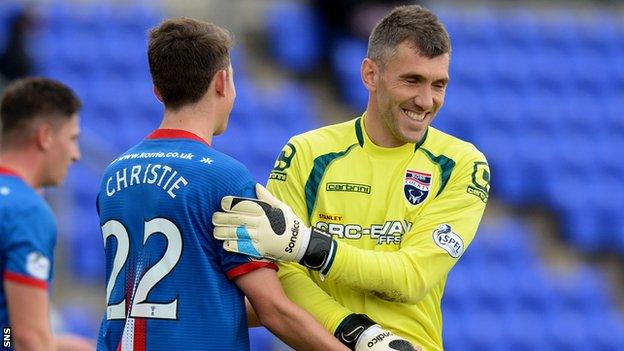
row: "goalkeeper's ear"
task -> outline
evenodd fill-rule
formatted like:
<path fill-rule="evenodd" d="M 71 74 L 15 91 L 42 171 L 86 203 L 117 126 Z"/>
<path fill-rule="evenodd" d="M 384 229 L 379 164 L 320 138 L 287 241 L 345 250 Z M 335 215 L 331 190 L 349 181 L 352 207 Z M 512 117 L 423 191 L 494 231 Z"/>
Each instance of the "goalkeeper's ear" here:
<path fill-rule="evenodd" d="M 257 183 L 255 187 L 257 199 L 265 202 L 269 204 L 273 207 L 279 208 L 281 207 L 285 207 L 288 205 L 286 205 L 272 195 L 264 186 L 259 183 Z"/>

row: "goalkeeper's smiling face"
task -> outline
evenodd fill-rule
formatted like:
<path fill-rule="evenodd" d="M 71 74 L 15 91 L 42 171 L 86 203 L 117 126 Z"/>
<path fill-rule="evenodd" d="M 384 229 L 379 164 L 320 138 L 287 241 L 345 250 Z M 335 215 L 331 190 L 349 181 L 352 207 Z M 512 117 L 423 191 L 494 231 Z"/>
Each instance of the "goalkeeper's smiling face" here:
<path fill-rule="evenodd" d="M 389 143 L 381 146 L 392 147 L 408 143 L 415 143 L 419 142 L 444 102 L 446 88 L 448 81 L 448 72 L 450 57 L 448 53 L 431 58 L 421 56 L 417 50 L 406 41 L 397 46 L 395 51 L 387 60 L 385 67 L 379 66 L 377 87 L 370 98 L 376 99 L 377 115 L 382 121 L 383 131 Z"/>

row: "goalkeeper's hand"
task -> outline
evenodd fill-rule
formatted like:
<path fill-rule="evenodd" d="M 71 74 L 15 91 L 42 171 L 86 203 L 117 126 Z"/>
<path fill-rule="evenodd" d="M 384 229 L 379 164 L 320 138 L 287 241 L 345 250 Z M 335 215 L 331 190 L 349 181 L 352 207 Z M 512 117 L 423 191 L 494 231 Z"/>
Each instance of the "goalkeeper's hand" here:
<path fill-rule="evenodd" d="M 396 335 L 390 331 L 384 329 L 364 314 L 351 314 L 345 318 L 336 331 L 335 335 L 341 342 L 354 351 L 388 351 L 392 350 L 405 351 L 412 351 L 421 350 L 420 347 L 416 347 L 406 339 Z"/>
<path fill-rule="evenodd" d="M 224 212 L 214 212 L 212 220 L 215 227 L 213 234 L 216 239 L 224 241 L 223 248 L 228 251 L 239 253 L 258 258 L 263 257 L 278 260 L 298 262 L 311 269 L 318 270 L 324 273 L 328 271 L 336 246 L 330 235 L 315 228 L 308 228 L 300 218 L 294 213 L 290 207 L 273 196 L 261 184 L 256 184 L 257 199 L 227 196 L 222 199 L 221 205 Z"/>

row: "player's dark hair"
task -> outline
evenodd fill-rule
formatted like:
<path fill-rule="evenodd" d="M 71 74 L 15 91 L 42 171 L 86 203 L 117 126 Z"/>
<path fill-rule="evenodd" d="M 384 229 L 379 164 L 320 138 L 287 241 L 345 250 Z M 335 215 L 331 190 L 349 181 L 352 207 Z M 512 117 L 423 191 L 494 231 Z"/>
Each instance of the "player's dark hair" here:
<path fill-rule="evenodd" d="M 153 83 L 160 93 L 161 97 L 166 108 L 175 110 L 187 104 L 197 102 L 206 92 L 216 72 L 227 68 L 230 63 L 230 51 L 232 44 L 232 40 L 228 31 L 214 24 L 187 18 L 165 20 L 158 26 L 150 30 L 148 48 L 148 60 Z"/>
<path fill-rule="evenodd" d="M 388 58 L 394 54 L 398 45 L 407 40 L 421 55 L 430 58 L 436 57 L 440 55 L 451 52 L 451 45 L 449 36 L 444 26 L 439 20 L 435 14 L 420 5 L 409 5 L 397 7 L 377 23 L 369 37 L 367 57 L 376 62 L 383 68 L 387 62 Z"/>
<path fill-rule="evenodd" d="M 29 77 L 14 81 L 5 88 L 0 105 L 0 115 L 2 134 L 2 146 L 13 143 L 15 139 L 26 139 L 22 137 L 31 131 L 29 127 L 35 120 L 44 118 L 53 121 L 68 120 L 81 109 L 82 103 L 75 93 L 68 87 L 61 82 L 51 79 L 39 77 Z"/>

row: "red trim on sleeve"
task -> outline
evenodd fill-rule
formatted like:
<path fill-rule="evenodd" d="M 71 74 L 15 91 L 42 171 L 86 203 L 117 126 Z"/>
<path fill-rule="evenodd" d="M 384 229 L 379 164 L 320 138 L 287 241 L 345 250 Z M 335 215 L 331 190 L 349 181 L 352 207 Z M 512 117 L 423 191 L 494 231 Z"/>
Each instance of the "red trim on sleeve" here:
<path fill-rule="evenodd" d="M 269 268 L 278 271 L 278 268 L 276 264 L 272 262 L 258 261 L 250 261 L 250 262 L 242 264 L 236 267 L 229 270 L 226 274 L 227 278 L 231 280 L 237 277 L 258 269 L 261 268 Z"/>
<path fill-rule="evenodd" d="M 0 175 L 5 175 L 17 177 L 21 179 L 23 179 L 20 174 L 19 174 L 13 170 L 12 169 L 1 166 L 0 167 Z"/>
<path fill-rule="evenodd" d="M 206 140 L 195 134 L 191 132 L 185 130 L 175 129 L 157 129 L 147 136 L 146 139 L 189 139 L 201 142 L 206 145 L 211 146 Z"/>
<path fill-rule="evenodd" d="M 39 288 L 47 290 L 48 289 L 48 285 L 47 281 L 20 274 L 15 273 L 8 271 L 4 271 L 4 280 L 6 280 Z"/>

